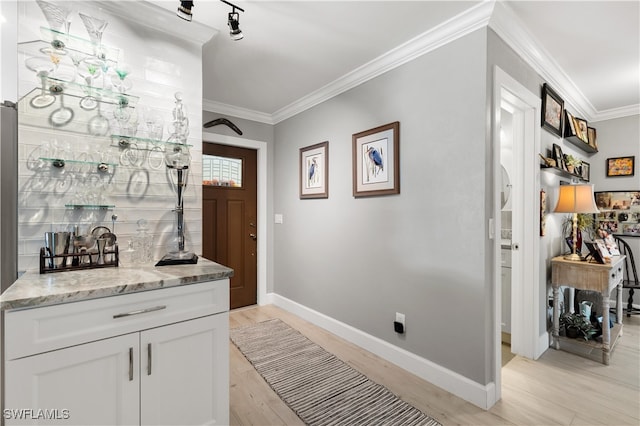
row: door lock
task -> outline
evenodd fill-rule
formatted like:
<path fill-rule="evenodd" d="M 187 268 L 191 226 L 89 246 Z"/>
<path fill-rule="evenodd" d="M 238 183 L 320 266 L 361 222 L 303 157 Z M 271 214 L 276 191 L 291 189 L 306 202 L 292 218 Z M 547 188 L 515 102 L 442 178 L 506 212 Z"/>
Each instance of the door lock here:
<path fill-rule="evenodd" d="M 512 250 L 516 251 L 519 250 L 519 244 L 515 243 L 513 243 L 511 247 L 512 249 Z"/>

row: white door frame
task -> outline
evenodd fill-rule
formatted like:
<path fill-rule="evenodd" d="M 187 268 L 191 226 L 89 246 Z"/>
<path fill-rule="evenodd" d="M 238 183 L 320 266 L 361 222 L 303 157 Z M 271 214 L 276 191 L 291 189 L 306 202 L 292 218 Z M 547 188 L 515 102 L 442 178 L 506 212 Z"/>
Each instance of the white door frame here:
<path fill-rule="evenodd" d="M 258 305 L 263 305 L 268 303 L 267 298 L 267 239 L 268 235 L 267 224 L 267 166 L 268 162 L 267 151 L 267 143 L 263 141 L 259 141 L 229 136 L 208 132 L 202 132 L 203 143 L 204 142 L 221 144 L 257 150 L 257 301 Z"/>
<path fill-rule="evenodd" d="M 540 98 L 531 92 L 497 66 L 494 69 L 493 102 L 493 169 L 494 173 L 493 194 L 493 214 L 495 226 L 494 251 L 494 360 L 496 391 L 496 402 L 501 396 L 501 245 L 500 232 L 501 226 L 500 183 L 500 136 L 501 108 L 506 107 L 514 116 L 513 124 L 514 142 L 514 164 L 522 166 L 513 168 L 512 182 L 522 187 L 512 189 L 513 199 L 512 239 L 513 247 L 518 246 L 518 250 L 512 250 L 512 324 L 512 353 L 532 359 L 537 359 L 548 347 L 548 337 L 546 329 L 540 330 L 540 244 L 539 240 L 540 182 L 540 173 L 538 155 L 540 151 L 540 125 L 541 103 Z"/>

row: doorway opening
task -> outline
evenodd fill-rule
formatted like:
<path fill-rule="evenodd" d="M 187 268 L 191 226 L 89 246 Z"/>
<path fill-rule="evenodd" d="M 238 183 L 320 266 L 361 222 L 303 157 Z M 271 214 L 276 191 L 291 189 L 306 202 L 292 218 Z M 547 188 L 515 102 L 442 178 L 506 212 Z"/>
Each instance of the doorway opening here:
<path fill-rule="evenodd" d="M 495 227 L 494 250 L 494 341 L 495 401 L 501 398 L 501 383 L 503 323 L 510 323 L 510 349 L 513 354 L 536 360 L 548 347 L 548 335 L 546 331 L 546 317 L 542 317 L 545 327 L 541 326 L 540 302 L 546 289 L 539 285 L 539 224 L 540 194 L 538 153 L 540 144 L 540 98 L 531 92 L 498 67 L 495 67 L 493 101 L 493 143 L 494 197 L 493 214 Z M 503 161 L 509 164 L 505 168 L 509 187 L 503 185 L 502 173 Z M 503 192 L 509 189 L 508 203 L 502 204 Z M 510 271 L 503 271 L 503 259 L 510 264 Z M 506 284 L 511 293 L 503 298 L 503 288 Z M 510 309 L 503 320 L 503 304 Z M 505 126 L 503 154 L 503 139 L 500 129 Z M 511 159 L 506 152 L 508 146 L 511 152 Z M 503 246 L 507 252 L 503 255 Z"/>

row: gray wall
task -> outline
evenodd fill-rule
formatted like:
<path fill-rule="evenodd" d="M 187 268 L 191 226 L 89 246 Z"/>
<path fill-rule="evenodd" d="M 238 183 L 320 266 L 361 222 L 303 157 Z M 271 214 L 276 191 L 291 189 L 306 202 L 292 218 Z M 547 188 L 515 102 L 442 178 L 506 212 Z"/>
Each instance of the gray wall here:
<path fill-rule="evenodd" d="M 275 126 L 275 212 L 284 214 L 284 224 L 275 226 L 275 292 L 279 294 L 434 362 L 482 384 L 490 381 L 487 330 L 491 328 L 483 301 L 487 299 L 487 246 L 485 181 L 488 153 L 485 139 L 486 113 L 486 29 L 482 29 L 355 88 Z M 352 134 L 398 120 L 400 124 L 400 145 L 401 191 L 400 195 L 355 199 L 352 195 Z M 299 200 L 299 148 L 329 140 L 329 199 Z M 395 311 L 406 314 L 407 332 L 403 337 L 392 332 Z"/>

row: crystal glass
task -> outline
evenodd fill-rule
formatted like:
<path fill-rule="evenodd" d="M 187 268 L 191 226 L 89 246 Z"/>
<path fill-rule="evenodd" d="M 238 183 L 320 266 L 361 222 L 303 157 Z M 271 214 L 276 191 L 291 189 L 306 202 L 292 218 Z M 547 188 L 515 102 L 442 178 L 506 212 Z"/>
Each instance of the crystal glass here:
<path fill-rule="evenodd" d="M 96 136 L 104 136 L 108 134 L 110 127 L 109 121 L 101 112 L 100 102 L 97 105 L 97 114 L 89 120 L 88 125 L 88 130 L 91 135 Z"/>
<path fill-rule="evenodd" d="M 114 69 L 116 74 L 112 76 L 112 83 L 116 90 L 122 93 L 126 93 L 132 86 L 130 80 L 126 80 L 126 77 L 131 73 L 131 68 L 128 64 L 124 63 L 119 63 Z"/>
<path fill-rule="evenodd" d="M 107 26 L 108 22 L 104 20 L 79 12 L 79 15 L 84 24 L 90 39 L 94 45 L 95 52 L 93 53 L 98 54 L 101 45 L 103 33 Z"/>
<path fill-rule="evenodd" d="M 75 50 L 69 50 L 68 53 L 69 53 L 69 57 L 71 60 L 76 71 L 74 79 L 78 76 L 81 62 L 87 58 L 87 56 L 85 53 Z"/>
<path fill-rule="evenodd" d="M 87 86 L 87 95 L 80 100 L 80 107 L 88 111 L 96 108 L 98 104 L 98 100 L 93 94 L 93 83 L 101 74 L 101 61 L 92 57 L 90 57 L 83 60 L 79 63 L 78 74 L 83 79 Z"/>
<path fill-rule="evenodd" d="M 42 0 L 36 0 L 36 2 L 45 16 L 50 28 L 56 32 L 59 32 L 64 25 L 64 33 L 59 35 L 54 33 L 54 38 L 51 43 L 52 48 L 59 53 L 64 54 L 65 45 L 68 40 L 69 33 L 71 22 L 71 10 L 65 7 L 55 3 Z M 45 48 L 46 53 L 50 52 L 50 48 Z"/>
<path fill-rule="evenodd" d="M 46 83 L 47 77 L 57 68 L 57 63 L 54 63 L 51 59 L 43 57 L 31 57 L 26 60 L 25 64 L 28 69 L 36 73 L 36 76 L 40 79 L 41 85 L 41 93 L 32 98 L 30 102 L 30 105 L 35 108 L 44 108 L 49 106 L 55 102 L 55 96 L 54 96 L 46 91 Z"/>
<path fill-rule="evenodd" d="M 159 112 L 146 106 L 143 110 L 145 124 L 146 124 L 148 133 L 148 137 L 151 139 L 161 140 L 163 135 L 164 123 L 162 118 Z"/>
<path fill-rule="evenodd" d="M 177 92 L 174 94 L 175 100 L 175 106 L 173 110 L 173 121 L 171 126 L 172 132 L 168 140 L 169 142 L 185 143 L 189 132 L 189 122 L 185 106 L 182 102 L 183 97 L 181 92 Z"/>

